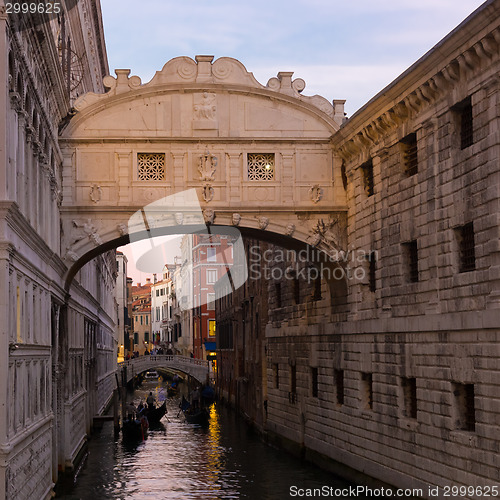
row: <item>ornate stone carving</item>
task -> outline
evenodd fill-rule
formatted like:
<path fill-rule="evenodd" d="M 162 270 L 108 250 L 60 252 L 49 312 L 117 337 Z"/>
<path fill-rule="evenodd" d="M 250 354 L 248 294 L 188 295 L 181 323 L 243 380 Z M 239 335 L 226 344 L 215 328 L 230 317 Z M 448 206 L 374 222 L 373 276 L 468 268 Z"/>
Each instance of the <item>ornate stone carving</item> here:
<path fill-rule="evenodd" d="M 314 184 L 309 190 L 309 195 L 312 202 L 316 204 L 317 203 L 321 200 L 322 196 L 322 190 L 319 184 Z"/>
<path fill-rule="evenodd" d="M 165 180 L 165 153 L 138 153 L 137 158 L 137 176 L 138 180 Z"/>
<path fill-rule="evenodd" d="M 296 227 L 295 224 L 291 223 L 289 223 L 286 228 L 286 235 L 288 236 L 292 236 L 295 231 Z"/>
<path fill-rule="evenodd" d="M 204 220 L 206 224 L 213 224 L 215 218 L 215 214 L 214 210 L 210 209 L 205 209 L 203 212 L 203 214 Z"/>
<path fill-rule="evenodd" d="M 120 234 L 120 235 L 125 236 L 127 233 L 128 235 L 128 229 L 126 224 L 125 224 L 122 223 L 117 225 L 117 229 Z"/>
<path fill-rule="evenodd" d="M 99 185 L 95 184 L 94 183 L 91 187 L 89 196 L 93 203 L 97 204 L 102 198 L 102 189 Z"/>
<path fill-rule="evenodd" d="M 217 164 L 217 157 L 211 154 L 207 149 L 204 154 L 199 156 L 199 163 L 198 170 L 200 174 L 200 181 L 214 181 Z"/>
<path fill-rule="evenodd" d="M 78 261 L 79 257 L 78 256 L 75 252 L 70 249 L 67 249 L 67 251 L 64 260 L 74 262 Z"/>
<path fill-rule="evenodd" d="M 182 212 L 176 212 L 174 216 L 176 224 L 178 225 L 182 225 L 183 223 L 183 219 L 184 217 Z"/>
<path fill-rule="evenodd" d="M 237 213 L 233 213 L 231 221 L 233 226 L 239 226 L 239 225 L 241 221 L 241 215 Z"/>
<path fill-rule="evenodd" d="M 322 243 L 327 247 L 329 251 L 337 251 L 343 247 L 344 241 L 346 223 L 345 216 L 336 215 L 326 222 L 322 219 L 319 219 L 313 229 L 313 233 L 308 242 L 311 246 L 316 247 Z"/>
<path fill-rule="evenodd" d="M 259 217 L 258 221 L 259 227 L 261 230 L 265 230 L 267 227 L 269 223 L 269 218 L 262 216 L 263 217 Z"/>
<path fill-rule="evenodd" d="M 195 115 L 195 119 L 202 120 L 214 120 L 216 111 L 215 94 L 204 92 L 201 96 L 201 101 L 194 106 Z"/>
<path fill-rule="evenodd" d="M 204 201 L 208 203 L 208 202 L 212 201 L 212 200 L 214 196 L 214 189 L 211 185 L 211 184 L 206 183 L 203 187 L 202 192 L 202 194 Z"/>
<path fill-rule="evenodd" d="M 97 231 L 97 229 L 92 223 L 91 219 L 86 219 L 88 220 L 82 222 L 75 220 L 72 221 L 74 226 L 82 229 L 85 234 L 88 238 L 96 247 L 102 244 L 102 241 Z M 79 241 L 84 238 L 79 238 L 75 243 Z"/>

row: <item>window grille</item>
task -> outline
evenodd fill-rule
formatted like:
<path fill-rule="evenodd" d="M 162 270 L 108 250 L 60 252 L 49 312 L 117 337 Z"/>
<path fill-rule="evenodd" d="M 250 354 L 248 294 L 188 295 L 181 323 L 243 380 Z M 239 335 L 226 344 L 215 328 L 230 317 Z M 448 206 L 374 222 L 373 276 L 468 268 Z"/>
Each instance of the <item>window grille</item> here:
<path fill-rule="evenodd" d="M 248 181 L 267 181 L 274 180 L 275 176 L 275 157 L 274 153 L 249 153 L 247 156 Z"/>
<path fill-rule="evenodd" d="M 165 180 L 165 153 L 138 153 L 137 158 L 138 180 Z"/>
<path fill-rule="evenodd" d="M 409 176 L 415 175 L 418 171 L 417 143 L 416 133 L 412 133 L 407 136 L 401 140 L 403 162 L 406 175 Z"/>
<path fill-rule="evenodd" d="M 403 245 L 406 261 L 408 282 L 419 282 L 418 259 L 418 251 L 417 242 L 418 241 L 414 240 L 404 244 Z"/>
<path fill-rule="evenodd" d="M 374 195 L 374 185 L 373 164 L 371 159 L 369 161 L 362 165 L 361 168 L 363 179 L 365 192 L 368 197 Z"/>
<path fill-rule="evenodd" d="M 338 405 L 343 405 L 344 403 L 344 371 L 339 369 L 335 369 L 334 372 L 336 391 L 336 401 Z"/>
<path fill-rule="evenodd" d="M 473 224 L 472 222 L 458 228 L 458 235 L 460 258 L 460 272 L 467 272 L 475 269 L 475 245 Z"/>
<path fill-rule="evenodd" d="M 417 401 L 416 382 L 416 378 L 410 378 L 402 377 L 402 384 L 404 399 L 404 413 L 406 417 L 411 418 L 417 418 Z"/>

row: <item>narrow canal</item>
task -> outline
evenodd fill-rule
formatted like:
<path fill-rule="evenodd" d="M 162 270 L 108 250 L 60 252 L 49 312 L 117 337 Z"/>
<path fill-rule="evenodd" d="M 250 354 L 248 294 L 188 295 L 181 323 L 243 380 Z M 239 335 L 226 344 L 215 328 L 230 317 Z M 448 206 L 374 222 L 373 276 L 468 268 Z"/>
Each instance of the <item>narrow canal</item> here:
<path fill-rule="evenodd" d="M 178 408 L 179 398 L 169 398 L 167 402 L 168 412 L 158 429 L 150 429 L 147 439 L 137 444 L 124 443 L 121 435 L 115 440 L 112 422 L 106 422 L 102 430 L 94 435 L 89 444 L 88 455 L 73 484 L 66 484 L 56 497 L 64 500 L 145 499 L 213 500 L 218 499 L 240 499 L 271 500 L 300 497 L 291 493 L 300 489 L 327 488 L 345 488 L 349 485 L 336 477 L 282 451 L 266 445 L 234 413 L 216 404 L 211 407 L 209 424 L 206 428 L 187 423 Z M 160 401 L 166 391 L 161 381 L 146 381 L 132 394 L 128 394 L 128 401 L 132 400 L 136 405 L 152 391 Z"/>

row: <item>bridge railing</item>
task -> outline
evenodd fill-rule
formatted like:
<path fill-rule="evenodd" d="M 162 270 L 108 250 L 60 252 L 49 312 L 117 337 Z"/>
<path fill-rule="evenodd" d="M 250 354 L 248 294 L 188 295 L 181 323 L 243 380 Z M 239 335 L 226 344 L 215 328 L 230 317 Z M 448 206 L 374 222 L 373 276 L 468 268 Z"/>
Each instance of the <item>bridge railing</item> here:
<path fill-rule="evenodd" d="M 145 355 L 118 363 L 117 368 L 120 371 L 123 367 L 127 367 L 127 373 L 131 378 L 137 374 L 149 369 L 165 367 L 176 368 L 185 373 L 196 376 L 202 373 L 212 375 L 211 371 L 212 365 L 208 360 L 204 360 L 177 355 Z"/>

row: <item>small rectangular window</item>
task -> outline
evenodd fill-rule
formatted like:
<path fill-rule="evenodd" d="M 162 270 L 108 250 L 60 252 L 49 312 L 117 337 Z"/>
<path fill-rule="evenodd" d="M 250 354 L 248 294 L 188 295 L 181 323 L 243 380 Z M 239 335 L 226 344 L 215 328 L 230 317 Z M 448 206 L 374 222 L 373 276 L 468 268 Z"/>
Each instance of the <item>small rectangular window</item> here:
<path fill-rule="evenodd" d="M 404 403 L 404 415 L 409 418 L 417 419 L 417 402 L 416 379 L 412 378 L 402 377 L 402 384 Z"/>
<path fill-rule="evenodd" d="M 460 135 L 460 147 L 462 150 L 467 148 L 473 144 L 473 112 L 471 99 L 470 96 L 454 106 L 452 109 L 456 114 L 458 118 L 458 128 Z"/>
<path fill-rule="evenodd" d="M 217 252 L 215 247 L 208 247 L 207 250 L 207 262 L 216 262 L 217 260 Z"/>
<path fill-rule="evenodd" d="M 278 363 L 274 363 L 273 366 L 273 372 L 274 388 L 278 389 L 279 387 L 279 367 Z"/>
<path fill-rule="evenodd" d="M 411 133 L 405 137 L 400 141 L 402 158 L 405 172 L 407 176 L 415 175 L 418 171 L 417 144 L 417 140 L 416 133 Z"/>
<path fill-rule="evenodd" d="M 455 412 L 455 428 L 468 431 L 475 431 L 475 403 L 474 384 L 469 384 L 453 383 L 454 408 Z"/>
<path fill-rule="evenodd" d="M 293 402 L 292 403 L 296 401 L 297 385 L 296 366 L 297 365 L 290 365 L 290 402 Z"/>
<path fill-rule="evenodd" d="M 471 222 L 456 229 L 456 233 L 459 247 L 460 261 L 460 267 L 459 265 L 460 272 L 467 272 L 475 269 L 475 241 L 473 223 Z"/>
<path fill-rule="evenodd" d="M 207 284 L 212 284 L 216 283 L 217 279 L 217 270 L 207 270 Z"/>
<path fill-rule="evenodd" d="M 371 292 L 375 292 L 376 290 L 376 252 L 370 252 L 368 256 L 369 264 L 369 271 L 368 275 L 369 279 L 369 288 Z"/>
<path fill-rule="evenodd" d="M 361 398 L 362 406 L 366 409 L 373 409 L 373 390 L 372 373 L 361 373 Z"/>
<path fill-rule="evenodd" d="M 402 244 L 405 262 L 407 279 L 408 282 L 419 282 L 418 257 L 418 249 L 417 242 L 418 241 L 415 240 Z"/>
<path fill-rule="evenodd" d="M 364 188 L 365 192 L 368 197 L 372 196 L 374 193 L 374 183 L 373 164 L 371 159 L 362 165 L 361 164 L 361 169 L 363 180 Z"/>
<path fill-rule="evenodd" d="M 335 384 L 336 392 L 335 396 L 336 398 L 336 402 L 339 406 L 344 404 L 344 371 L 339 369 L 335 369 L 334 372 Z"/>
<path fill-rule="evenodd" d="M 318 368 L 316 367 L 311 367 L 311 377 L 312 393 L 312 397 L 318 397 Z"/>
<path fill-rule="evenodd" d="M 276 303 L 276 308 L 281 308 L 282 306 L 281 288 L 281 284 L 279 283 L 275 283 L 275 287 Z"/>
<path fill-rule="evenodd" d="M 313 291 L 312 298 L 314 301 L 318 301 L 322 299 L 322 295 L 321 284 L 322 286 L 321 280 L 321 276 L 318 276 L 314 281 L 314 287 Z"/>
<path fill-rule="evenodd" d="M 215 294 L 213 293 L 207 293 L 207 310 L 215 310 Z"/>
<path fill-rule="evenodd" d="M 294 300 L 295 304 L 300 304 L 300 281 L 298 277 L 295 277 L 293 280 L 293 284 Z"/>

